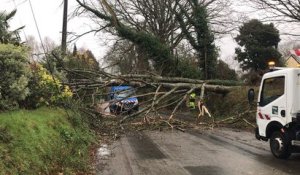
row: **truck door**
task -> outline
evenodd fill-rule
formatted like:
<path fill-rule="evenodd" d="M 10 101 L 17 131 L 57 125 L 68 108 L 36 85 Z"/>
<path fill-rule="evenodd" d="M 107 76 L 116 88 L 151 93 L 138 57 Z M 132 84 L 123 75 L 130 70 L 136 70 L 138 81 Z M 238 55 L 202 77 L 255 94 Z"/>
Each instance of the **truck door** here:
<path fill-rule="evenodd" d="M 260 97 L 258 105 L 257 116 L 257 124 L 262 128 L 264 128 L 259 130 L 260 135 L 266 136 L 265 135 L 265 130 L 267 126 L 267 124 L 271 121 L 277 121 L 281 123 L 286 123 L 285 113 L 286 109 L 286 100 L 287 96 L 285 84 L 286 84 L 286 80 L 285 76 L 276 76 L 278 77 L 273 77 L 264 79 L 262 85 Z"/>

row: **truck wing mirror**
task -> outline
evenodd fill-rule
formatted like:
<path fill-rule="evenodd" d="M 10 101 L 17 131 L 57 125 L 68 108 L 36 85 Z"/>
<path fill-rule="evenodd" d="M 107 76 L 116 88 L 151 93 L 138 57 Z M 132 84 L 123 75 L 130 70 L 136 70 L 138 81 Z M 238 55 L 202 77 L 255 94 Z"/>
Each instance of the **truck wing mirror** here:
<path fill-rule="evenodd" d="M 254 99 L 255 97 L 255 93 L 253 88 L 252 88 L 248 90 L 248 100 L 249 104 L 253 104 Z"/>

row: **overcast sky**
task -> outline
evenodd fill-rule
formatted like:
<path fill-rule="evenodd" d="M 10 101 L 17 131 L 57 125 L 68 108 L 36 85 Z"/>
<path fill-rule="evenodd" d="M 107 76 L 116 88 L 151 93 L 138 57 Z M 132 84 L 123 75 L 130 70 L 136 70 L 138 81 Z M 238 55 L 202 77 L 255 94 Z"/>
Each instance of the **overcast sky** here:
<path fill-rule="evenodd" d="M 63 8 L 62 4 L 63 0 L 31 0 L 31 1 L 38 25 L 42 38 L 49 37 L 57 43 L 61 43 L 62 18 Z M 25 41 L 24 33 L 28 36 L 33 35 L 38 41 L 38 36 L 33 17 L 32 13 L 31 13 L 29 1 L 21 0 L 0 0 L 1 4 L 0 11 L 5 11 L 9 12 L 17 7 L 17 14 L 10 23 L 12 29 L 25 25 L 24 32 L 25 33 L 21 32 L 21 38 Z M 99 58 L 104 54 L 105 50 L 104 44 L 97 38 L 92 33 L 76 41 L 77 48 L 83 47 L 92 50 L 95 55 Z M 82 33 L 89 30 L 89 21 L 85 19 L 81 18 L 70 19 L 68 25 L 68 32 L 73 32 Z M 73 0 L 69 0 L 69 12 L 75 9 L 77 3 Z M 68 47 L 72 48 L 72 44 Z"/>
<path fill-rule="evenodd" d="M 42 38 L 49 37 L 59 44 L 61 41 L 62 17 L 63 8 L 62 4 L 63 0 L 31 0 L 33 8 L 35 14 Z M 22 39 L 25 40 L 24 34 L 25 33 L 27 36 L 32 35 L 38 40 L 37 30 L 35 26 L 33 17 L 30 9 L 30 5 L 28 0 L 0 0 L 1 3 L 0 10 L 9 12 L 17 7 L 17 13 L 13 20 L 10 23 L 12 29 L 25 25 L 24 33 L 21 34 Z M 102 35 L 102 38 L 96 37 L 92 34 L 89 34 L 76 42 L 77 47 L 80 48 L 81 47 L 90 49 L 99 60 L 105 53 L 107 49 L 106 44 L 104 38 L 106 37 Z M 228 58 L 232 58 L 234 54 L 234 48 L 237 46 L 233 39 L 232 35 L 216 41 L 216 44 L 220 47 L 220 51 L 221 58 L 230 64 L 233 62 Z M 76 18 L 70 20 L 68 24 L 68 32 L 73 32 L 82 33 L 89 30 L 89 25 L 92 25 L 90 21 L 85 18 Z M 72 12 L 75 8 L 77 4 L 75 0 L 69 0 L 69 12 Z M 253 14 L 249 14 L 249 18 L 258 17 L 259 15 L 251 13 Z M 239 7 L 239 10 L 243 10 L 246 11 L 247 7 Z M 72 48 L 73 44 L 68 46 Z M 283 39 L 287 41 L 286 37 Z"/>
<path fill-rule="evenodd" d="M 62 17 L 63 6 L 62 3 L 63 0 L 31 0 L 34 11 L 40 31 L 42 38 L 49 37 L 58 43 L 61 41 Z M 0 10 L 11 11 L 17 7 L 17 14 L 11 22 L 12 29 L 20 26 L 25 25 L 24 31 L 27 36 L 32 35 L 38 40 L 38 36 L 33 17 L 31 12 L 30 7 L 29 1 L 19 0 L 15 0 L 15 4 L 13 0 L 0 0 L 1 2 Z M 92 34 L 84 37 L 75 43 L 77 46 L 91 49 L 96 56 L 101 57 L 104 55 L 105 51 L 104 40 L 102 43 L 101 39 L 97 38 Z M 68 31 L 73 32 L 82 33 L 88 30 L 89 20 L 83 19 L 75 18 L 77 19 L 71 19 L 68 24 Z M 235 45 L 230 38 L 227 38 L 218 43 L 221 47 L 223 57 L 229 56 L 233 54 Z M 71 0 L 69 3 L 69 12 L 71 12 L 77 5 L 75 1 Z M 25 40 L 24 34 L 21 32 L 21 37 Z"/>

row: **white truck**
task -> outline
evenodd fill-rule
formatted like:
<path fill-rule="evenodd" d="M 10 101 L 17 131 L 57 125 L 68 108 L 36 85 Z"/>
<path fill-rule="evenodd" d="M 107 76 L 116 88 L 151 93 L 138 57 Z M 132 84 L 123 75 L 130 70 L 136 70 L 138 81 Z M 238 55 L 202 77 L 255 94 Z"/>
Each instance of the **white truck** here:
<path fill-rule="evenodd" d="M 258 140 L 269 141 L 272 154 L 276 157 L 282 159 L 288 158 L 292 153 L 299 152 L 300 144 L 300 68 L 278 68 L 274 67 L 273 70 L 265 74 L 262 79 L 258 96 L 258 102 L 256 116 L 257 126 L 255 135 Z M 250 89 L 248 95 L 248 99 L 254 99 L 253 89 Z"/>

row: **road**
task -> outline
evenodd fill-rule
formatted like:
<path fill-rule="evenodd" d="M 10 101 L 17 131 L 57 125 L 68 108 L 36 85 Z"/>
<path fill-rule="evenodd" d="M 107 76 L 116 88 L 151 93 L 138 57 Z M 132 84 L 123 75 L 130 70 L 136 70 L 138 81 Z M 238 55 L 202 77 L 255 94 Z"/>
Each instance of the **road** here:
<path fill-rule="evenodd" d="M 98 158 L 97 174 L 112 175 L 129 175 L 134 174 L 141 175 L 145 174 L 154 175 L 230 175 L 271 175 L 300 174 L 300 154 L 294 154 L 289 160 L 280 160 L 273 157 L 269 150 L 268 143 L 255 140 L 253 133 L 228 129 L 216 129 L 208 131 L 202 130 L 191 130 L 186 132 L 174 131 L 150 131 L 128 134 L 113 144 L 108 147 L 112 150 L 112 155 L 108 158 Z"/>

